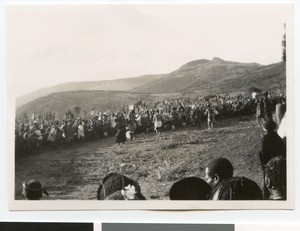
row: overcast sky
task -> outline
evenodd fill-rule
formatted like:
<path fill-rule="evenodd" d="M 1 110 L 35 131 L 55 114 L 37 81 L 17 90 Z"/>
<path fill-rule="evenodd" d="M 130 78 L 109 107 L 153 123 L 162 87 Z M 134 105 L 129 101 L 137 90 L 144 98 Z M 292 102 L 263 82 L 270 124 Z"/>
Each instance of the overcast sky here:
<path fill-rule="evenodd" d="M 119 5 L 75 5 L 12 5 L 7 8 L 7 30 L 6 43 L 7 66 L 6 70 L 9 84 L 13 84 L 17 96 L 23 95 L 43 87 L 49 87 L 63 82 L 114 79 L 118 78 L 133 77 L 146 74 L 168 73 L 193 60 L 200 59 L 210 59 L 217 57 L 230 61 L 245 62 L 256 62 L 262 64 L 269 64 L 281 61 L 282 51 L 281 43 L 284 31 L 284 23 L 291 12 L 286 5 L 222 5 L 218 4 L 206 5 L 171 4 Z"/>

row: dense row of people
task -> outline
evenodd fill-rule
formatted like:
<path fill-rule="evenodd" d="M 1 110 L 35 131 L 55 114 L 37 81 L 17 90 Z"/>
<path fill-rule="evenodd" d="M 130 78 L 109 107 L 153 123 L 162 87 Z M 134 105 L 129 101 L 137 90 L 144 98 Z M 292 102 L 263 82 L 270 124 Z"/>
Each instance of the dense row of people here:
<path fill-rule="evenodd" d="M 236 116 L 250 115 L 255 113 L 260 124 L 269 119 L 271 113 L 275 111 L 279 121 L 281 120 L 285 110 L 285 96 L 279 93 L 271 93 L 265 92 L 264 94 L 260 93 L 253 93 L 250 98 L 240 94 L 233 96 L 222 96 L 218 95 L 193 99 L 187 98 L 168 100 L 151 104 L 145 102 L 140 99 L 132 106 L 122 108 L 123 111 L 113 112 L 109 111 L 103 112 L 97 111 L 93 109 L 89 112 L 85 110 L 81 113 L 76 110 L 72 111 L 67 109 L 62 120 L 58 120 L 56 114 L 52 112 L 48 112 L 45 114 L 34 114 L 30 117 L 26 114 L 16 119 L 15 138 L 15 149 L 16 157 L 18 157 L 38 152 L 48 147 L 54 147 L 64 145 L 70 145 L 76 143 L 103 138 L 110 136 L 115 136 L 116 141 L 119 145 L 127 140 L 134 140 L 135 134 L 150 131 L 156 131 L 159 136 L 162 129 L 174 129 L 188 125 L 201 127 L 206 120 L 208 129 L 212 129 L 216 119 L 226 118 Z"/>

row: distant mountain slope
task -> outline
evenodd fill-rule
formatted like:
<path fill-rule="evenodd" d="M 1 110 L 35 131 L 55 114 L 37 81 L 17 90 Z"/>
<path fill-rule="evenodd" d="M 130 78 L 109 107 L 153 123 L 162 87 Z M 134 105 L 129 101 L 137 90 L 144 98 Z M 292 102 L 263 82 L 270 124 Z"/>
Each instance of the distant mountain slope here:
<path fill-rule="evenodd" d="M 176 92 L 189 93 L 201 92 L 218 93 L 231 92 L 244 91 L 252 87 L 256 87 L 266 89 L 280 87 L 285 87 L 285 66 L 283 63 L 279 63 L 265 66 L 254 63 L 243 63 L 229 62 L 215 57 L 212 61 L 204 60 L 199 60 L 188 63 L 177 70 L 164 76 L 164 78 L 160 78 L 155 81 L 148 83 L 141 87 L 134 88 L 133 91 L 139 92 L 158 93 L 172 93 Z"/>
<path fill-rule="evenodd" d="M 149 75 L 145 75 L 137 78 L 130 78 L 115 80 L 96 81 L 76 82 L 70 82 L 57 85 L 52 87 L 40 89 L 31 93 L 17 98 L 16 102 L 17 108 L 39 98 L 53 93 L 70 91 L 87 90 L 100 90 L 123 91 L 128 91 L 135 87 L 136 87 L 152 81 L 156 78 L 150 75 Z"/>
<path fill-rule="evenodd" d="M 184 65 L 177 70 L 167 74 L 151 75 L 146 75 L 138 77 L 114 80 L 98 81 L 75 82 L 60 84 L 50 88 L 41 89 L 25 96 L 17 98 L 17 108 L 43 96 L 54 93 L 70 91 L 87 91 L 94 90 L 119 91 L 136 92 L 154 94 L 159 94 L 178 93 L 192 95 L 198 94 L 202 95 L 219 93 L 247 91 L 251 87 L 256 87 L 262 89 L 285 88 L 286 82 L 285 64 L 281 62 L 269 65 L 262 65 L 255 63 L 242 63 L 227 61 L 217 58 L 211 60 L 203 59 L 192 61 Z"/>
<path fill-rule="evenodd" d="M 92 109 L 103 111 L 110 110 L 115 112 L 120 110 L 123 105 L 130 105 L 135 103 L 141 98 L 142 100 L 150 103 L 155 101 L 164 99 L 167 96 L 163 95 L 136 93 L 117 91 L 104 91 L 92 90 L 90 91 L 74 91 L 53 93 L 49 95 L 41 97 L 31 102 L 24 105 L 17 109 L 16 113 L 18 117 L 24 113 L 31 115 L 34 113 L 41 113 L 43 114 L 49 111 L 54 112 L 60 118 L 62 118 L 66 109 L 72 109 L 76 106 L 80 107 L 82 110 L 86 110 L 88 111 Z M 176 97 L 176 94 L 173 94 L 172 97 Z"/>

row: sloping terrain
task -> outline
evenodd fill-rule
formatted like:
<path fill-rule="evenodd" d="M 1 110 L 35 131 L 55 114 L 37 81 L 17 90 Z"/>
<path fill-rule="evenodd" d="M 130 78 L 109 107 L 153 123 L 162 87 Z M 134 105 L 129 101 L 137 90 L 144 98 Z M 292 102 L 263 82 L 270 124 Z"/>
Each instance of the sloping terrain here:
<path fill-rule="evenodd" d="M 148 83 L 141 87 L 136 88 L 132 90 L 139 92 L 158 93 L 172 93 L 176 92 L 189 93 L 212 94 L 230 92 L 230 93 L 235 92 L 247 91 L 251 87 L 256 87 L 262 89 L 268 89 L 285 87 L 285 67 L 284 63 L 279 63 L 265 66 L 254 63 L 246 64 L 243 63 L 229 62 L 215 57 L 212 61 L 202 60 L 194 61 L 183 66 L 179 69 L 167 75 L 163 78 L 159 78 L 154 82 Z"/>
<path fill-rule="evenodd" d="M 40 113 L 44 114 L 51 110 L 52 113 L 56 113 L 56 116 L 61 119 L 67 109 L 74 109 L 74 107 L 79 107 L 83 110 L 80 111 L 86 110 L 88 111 L 92 109 L 103 111 L 110 110 L 114 112 L 121 110 L 122 106 L 127 105 L 135 104 L 140 98 L 144 101 L 151 102 L 164 99 L 166 95 L 135 93 L 115 91 L 71 91 L 69 92 L 54 93 L 43 97 L 41 97 L 17 109 L 17 117 L 25 113 L 31 115 L 34 113 Z M 168 97 L 175 97 L 177 94 L 172 94 Z"/>
<path fill-rule="evenodd" d="M 119 91 L 135 92 L 157 94 L 175 93 L 188 94 L 197 94 L 204 95 L 229 92 L 237 92 L 246 91 L 251 87 L 256 87 L 262 89 L 285 88 L 285 63 L 279 63 L 268 65 L 262 65 L 255 63 L 241 63 L 226 61 L 219 58 L 215 58 L 212 60 L 206 60 L 204 59 L 192 61 L 184 65 L 177 70 L 167 74 L 153 75 L 148 75 L 132 78 L 113 80 L 86 82 L 74 82 L 61 84 L 50 88 L 41 89 L 27 95 L 18 98 L 16 103 L 18 108 L 38 98 L 54 93 L 83 90 L 86 91 L 96 90 Z"/>
<path fill-rule="evenodd" d="M 138 78 L 133 78 L 114 80 L 96 81 L 74 82 L 70 82 L 57 85 L 52 87 L 40 89 L 24 96 L 18 97 L 16 102 L 17 108 L 22 106 L 32 101 L 41 97 L 46 96 L 50 94 L 63 92 L 74 91 L 92 91 L 97 90 L 120 91 L 128 91 L 135 87 L 145 84 L 154 80 L 153 76 L 149 75 L 145 75 Z"/>

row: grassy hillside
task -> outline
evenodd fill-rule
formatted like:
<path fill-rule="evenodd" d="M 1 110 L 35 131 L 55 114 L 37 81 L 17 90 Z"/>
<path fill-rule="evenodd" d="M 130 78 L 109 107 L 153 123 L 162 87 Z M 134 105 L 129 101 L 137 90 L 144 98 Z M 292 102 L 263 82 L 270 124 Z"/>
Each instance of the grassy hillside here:
<path fill-rule="evenodd" d="M 206 60 L 204 59 L 192 61 L 184 65 L 177 70 L 167 74 L 153 75 L 146 75 L 138 77 L 115 80 L 97 81 L 75 82 L 61 84 L 50 88 L 41 89 L 30 94 L 18 98 L 16 103 L 18 108 L 41 97 L 54 93 L 73 91 L 97 91 L 95 90 L 138 92 L 152 94 L 161 94 L 176 93 L 193 95 L 197 94 L 202 96 L 210 94 L 247 91 L 251 87 L 255 87 L 263 89 L 285 88 L 285 63 L 278 63 L 270 65 L 262 65 L 255 63 L 241 63 L 226 61 L 219 58 L 215 58 L 212 60 Z"/>
<path fill-rule="evenodd" d="M 207 61 L 203 60 L 198 62 L 194 61 L 167 75 L 163 78 L 158 79 L 157 81 L 146 84 L 144 86 L 134 89 L 135 91 L 140 92 L 162 93 L 167 92 L 171 93 L 175 92 L 190 93 L 196 92 L 204 94 L 247 91 L 251 87 L 256 87 L 262 89 L 272 89 L 280 87 L 285 88 L 285 67 L 284 63 L 279 63 L 265 66 L 254 63 L 249 64 L 230 62 L 216 58 L 211 61 Z"/>
<path fill-rule="evenodd" d="M 127 91 L 151 81 L 154 79 L 151 75 L 147 75 L 137 78 L 132 78 L 116 80 L 98 81 L 74 82 L 60 84 L 49 88 L 40 89 L 22 97 L 18 97 L 16 101 L 17 108 L 18 108 L 34 100 L 47 95 L 54 93 L 73 91 L 92 91 L 97 90 L 120 91 Z"/>
<path fill-rule="evenodd" d="M 68 92 L 54 93 L 47 96 L 42 97 L 27 104 L 17 109 L 17 116 L 27 113 L 30 115 L 34 113 L 45 113 L 49 111 L 55 112 L 59 118 L 62 118 L 67 108 L 71 109 L 75 106 L 79 106 L 83 109 L 89 110 L 94 109 L 102 111 L 107 110 L 117 111 L 121 109 L 122 105 L 129 105 L 133 104 L 137 102 L 140 97 L 143 100 L 147 99 L 149 103 L 151 102 L 164 99 L 167 96 L 163 94 L 159 95 L 151 94 L 135 93 L 115 91 L 72 91 Z M 172 94 L 171 97 L 179 97 L 175 94 Z"/>

